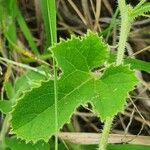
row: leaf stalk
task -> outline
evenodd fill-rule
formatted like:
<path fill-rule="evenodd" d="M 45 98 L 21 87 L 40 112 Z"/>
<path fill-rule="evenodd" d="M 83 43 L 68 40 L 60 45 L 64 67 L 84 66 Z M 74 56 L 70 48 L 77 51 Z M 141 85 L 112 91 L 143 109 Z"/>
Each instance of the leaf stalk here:
<path fill-rule="evenodd" d="M 105 124 L 103 130 L 102 135 L 100 139 L 99 148 L 99 150 L 106 150 L 107 142 L 108 144 L 109 131 L 110 131 L 113 119 L 113 118 L 108 117 L 105 122 Z"/>

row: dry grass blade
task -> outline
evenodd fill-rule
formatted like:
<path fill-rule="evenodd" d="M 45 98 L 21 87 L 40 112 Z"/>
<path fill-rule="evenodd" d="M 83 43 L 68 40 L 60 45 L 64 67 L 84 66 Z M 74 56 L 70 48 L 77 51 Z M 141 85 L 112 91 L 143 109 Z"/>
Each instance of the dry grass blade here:
<path fill-rule="evenodd" d="M 72 7 L 76 12 L 85 25 L 87 25 L 87 22 L 85 18 L 79 10 L 72 0 L 67 0 L 70 4 Z"/>
<path fill-rule="evenodd" d="M 62 140 L 66 140 L 72 143 L 79 144 L 87 145 L 92 144 L 98 144 L 101 137 L 99 134 L 100 133 L 74 133 L 62 132 L 60 133 L 59 134 L 59 138 L 64 139 Z M 124 141 L 122 140 L 124 137 L 124 135 L 120 134 L 110 134 L 109 138 L 108 143 L 126 143 L 128 141 L 129 141 L 128 143 L 133 144 L 146 145 L 150 145 L 149 140 L 150 142 L 150 137 L 144 136 L 139 136 L 135 138 L 135 135 L 126 135 L 126 137 Z M 133 139 L 135 140 L 132 140 Z"/>

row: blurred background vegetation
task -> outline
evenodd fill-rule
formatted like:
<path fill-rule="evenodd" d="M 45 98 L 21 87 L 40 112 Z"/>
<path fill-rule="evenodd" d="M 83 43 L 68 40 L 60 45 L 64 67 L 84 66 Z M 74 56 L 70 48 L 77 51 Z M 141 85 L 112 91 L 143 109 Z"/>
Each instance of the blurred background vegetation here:
<path fill-rule="evenodd" d="M 6 99 L 6 95 L 3 84 L 9 81 L 13 84 L 15 79 L 23 74 L 27 70 L 14 64 L 19 63 L 29 65 L 33 67 L 36 67 L 42 64 L 49 66 L 51 69 L 52 61 L 52 57 L 50 53 L 47 49 L 50 45 L 51 41 L 50 36 L 50 31 L 48 26 L 47 17 L 46 0 L 0 0 L 0 66 L 1 71 L 0 80 L 0 85 L 1 99 Z M 60 37 L 65 39 L 70 37 L 70 35 L 83 35 L 89 29 L 96 32 L 104 37 L 106 42 L 108 42 L 112 51 L 116 51 L 120 26 L 120 17 L 117 5 L 116 0 L 57 0 L 56 4 L 57 6 L 57 27 L 58 43 L 60 38 Z M 131 93 L 128 103 L 123 113 L 119 113 L 115 118 L 111 133 L 125 134 L 143 135 L 149 136 L 150 134 L 150 74 L 143 71 L 142 72 L 138 71 L 137 74 L 141 80 L 141 82 L 135 91 Z M 126 53 L 127 57 L 137 58 L 149 62 L 150 60 L 150 18 L 144 16 L 137 19 L 132 26 L 132 29 L 130 33 L 126 47 Z M 70 125 L 65 125 L 63 129 L 65 131 L 88 132 L 98 132 L 102 130 L 103 125 L 96 116 L 92 113 L 90 104 L 85 107 L 80 107 L 72 117 L 72 121 Z M 140 1 L 136 0 L 129 0 L 126 2 L 130 3 L 134 6 Z M 3 124 L 3 116 L 1 116 L 0 128 Z"/>

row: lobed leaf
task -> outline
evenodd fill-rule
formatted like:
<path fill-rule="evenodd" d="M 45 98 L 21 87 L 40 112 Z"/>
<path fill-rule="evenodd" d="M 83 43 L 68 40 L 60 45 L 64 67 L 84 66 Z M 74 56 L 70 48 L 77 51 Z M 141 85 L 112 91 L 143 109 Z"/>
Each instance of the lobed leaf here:
<path fill-rule="evenodd" d="M 99 82 L 98 81 L 96 86 L 97 88 L 97 92 L 99 95 L 100 99 L 98 100 L 96 100 L 97 98 L 93 100 L 93 104 L 96 111 L 101 118 L 103 120 L 104 120 L 108 117 L 112 117 L 118 113 L 119 112 L 124 110 L 124 107 L 126 100 L 127 95 L 129 91 L 133 90 L 134 86 L 135 85 L 139 82 L 138 81 L 134 74 L 134 71 L 129 70 L 129 66 L 125 66 L 123 65 L 117 66 L 111 65 L 106 69 Z"/>
<path fill-rule="evenodd" d="M 107 46 L 98 35 L 94 33 L 88 32 L 88 34 L 82 38 L 72 37 L 72 39 L 65 41 L 63 40 L 58 44 L 51 48 L 54 56 L 56 60 L 58 66 L 63 72 L 58 82 L 58 130 L 66 123 L 70 121 L 70 117 L 75 110 L 78 106 L 87 102 L 92 102 L 94 106 L 100 117 L 104 120 L 107 116 L 111 116 L 115 115 L 118 111 L 122 111 L 125 102 L 125 98 L 130 90 L 132 90 L 137 81 L 136 77 L 134 76 L 134 72 L 130 70 L 128 66 L 121 65 L 117 66 L 112 65 L 108 67 L 102 76 L 100 74 L 96 75 L 92 70 L 97 67 L 102 66 L 107 59 L 109 55 L 108 56 Z M 53 79 L 48 81 L 43 83 L 29 92 L 26 92 L 23 97 L 21 97 L 13 111 L 12 116 L 12 132 L 16 134 L 18 138 L 19 137 L 26 140 L 26 142 L 32 141 L 35 142 L 42 139 L 47 142 L 51 136 L 55 133 L 55 116 L 54 112 L 55 108 L 54 103 L 54 83 Z"/>
<path fill-rule="evenodd" d="M 72 114 L 77 106 L 90 100 L 96 95 L 95 90 L 95 83 L 96 79 L 91 72 L 91 69 L 103 64 L 106 60 L 108 56 L 107 46 L 103 42 L 101 38 L 99 38 L 97 34 L 88 32 L 87 36 L 80 39 L 75 37 L 67 41 L 62 41 L 54 47 L 52 49 L 54 57 L 55 57 L 59 67 L 62 69 L 63 73 L 61 77 L 58 81 L 58 116 L 59 116 L 58 121 L 58 127 L 61 128 L 65 123 L 69 121 Z M 54 121 L 55 123 L 54 107 L 55 109 L 54 102 L 54 98 L 53 79 L 47 82 L 43 82 L 41 86 L 37 88 L 35 88 L 31 91 L 26 93 L 20 100 L 14 110 L 12 114 L 12 124 L 13 132 L 17 134 L 17 136 L 21 138 L 26 139 L 26 141 L 31 141 L 35 142 L 41 139 L 47 141 L 55 132 L 55 128 Z"/>
<path fill-rule="evenodd" d="M 6 138 L 5 141 L 6 147 L 11 149 L 12 150 L 48 150 L 50 149 L 50 145 L 47 143 L 43 143 L 45 142 L 39 141 L 39 142 L 35 144 L 29 143 L 28 144 L 23 141 L 20 140 L 15 138 L 16 137 L 12 137 L 10 138 Z"/>

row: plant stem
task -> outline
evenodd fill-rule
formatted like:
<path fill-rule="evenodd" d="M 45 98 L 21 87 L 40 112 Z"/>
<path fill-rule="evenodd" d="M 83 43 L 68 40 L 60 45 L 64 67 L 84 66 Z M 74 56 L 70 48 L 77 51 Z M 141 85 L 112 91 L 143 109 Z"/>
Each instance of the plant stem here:
<path fill-rule="evenodd" d="M 118 0 L 119 7 L 121 15 L 121 25 L 120 36 L 118 46 L 117 57 L 116 64 L 119 65 L 123 62 L 123 59 L 125 48 L 128 35 L 129 32 L 131 27 L 131 20 L 129 18 L 128 12 L 128 8 L 125 3 L 125 0 Z"/>
<path fill-rule="evenodd" d="M 7 133 L 9 126 L 9 121 L 11 116 L 9 115 L 11 114 L 7 114 L 4 120 L 2 128 L 0 134 L 0 143 L 1 141 L 0 148 L 1 150 L 5 150 L 5 146 L 6 148 L 5 143 L 5 134 Z"/>
<path fill-rule="evenodd" d="M 51 46 L 53 46 L 57 41 L 56 25 L 56 9 L 55 0 L 47 0 L 47 7 L 48 15 L 48 19 L 50 30 L 51 36 L 50 34 L 51 40 Z M 55 113 L 54 111 L 55 115 L 55 150 L 58 150 L 58 113 L 57 106 L 58 98 L 57 83 L 57 71 L 54 57 L 53 59 L 54 77 L 54 97 L 55 109 Z"/>
<path fill-rule="evenodd" d="M 13 65 L 18 66 L 22 68 L 24 68 L 30 70 L 31 70 L 45 76 L 47 76 L 47 74 L 45 72 L 34 67 L 28 66 L 28 65 L 17 62 L 11 60 L 6 58 L 0 57 L 0 61 L 3 61 L 9 63 Z M 53 77 L 49 74 L 48 73 L 49 77 Z M 6 65 L 6 64 L 5 63 L 5 65 Z"/>
<path fill-rule="evenodd" d="M 125 0 L 118 0 L 119 7 L 121 15 L 121 25 L 120 36 L 118 46 L 117 57 L 116 64 L 119 65 L 123 62 L 123 60 L 125 48 L 126 43 L 129 31 L 130 31 L 132 19 L 131 20 L 128 12 L 128 7 L 125 2 Z M 112 118 L 108 118 L 106 119 L 102 134 L 101 139 L 99 145 L 99 150 L 106 150 L 106 148 L 108 140 L 109 132 L 112 124 L 113 118 L 112 116 Z"/>
<path fill-rule="evenodd" d="M 99 150 L 105 150 L 108 142 L 109 133 L 113 119 L 113 118 L 108 117 L 105 122 L 104 129 L 103 127 L 102 137 L 101 135 L 99 146 Z"/>

